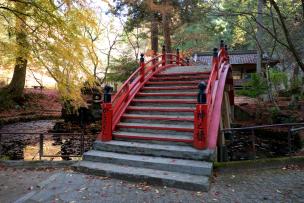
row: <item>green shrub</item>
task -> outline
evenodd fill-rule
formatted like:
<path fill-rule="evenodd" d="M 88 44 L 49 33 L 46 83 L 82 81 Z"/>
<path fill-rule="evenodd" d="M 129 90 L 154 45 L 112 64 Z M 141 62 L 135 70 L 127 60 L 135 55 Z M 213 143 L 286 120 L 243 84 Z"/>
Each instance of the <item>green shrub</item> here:
<path fill-rule="evenodd" d="M 108 74 L 108 80 L 114 82 L 123 82 L 128 79 L 131 74 L 139 67 L 139 63 L 135 60 L 127 56 L 124 56 L 120 58 L 113 61 L 113 65 L 110 66 L 110 71 Z"/>
<path fill-rule="evenodd" d="M 237 94 L 254 98 L 256 98 L 267 92 L 267 84 L 265 79 L 258 74 L 257 73 L 253 73 L 252 72 L 250 81 L 246 82 L 243 87 L 243 89 L 237 91 Z"/>

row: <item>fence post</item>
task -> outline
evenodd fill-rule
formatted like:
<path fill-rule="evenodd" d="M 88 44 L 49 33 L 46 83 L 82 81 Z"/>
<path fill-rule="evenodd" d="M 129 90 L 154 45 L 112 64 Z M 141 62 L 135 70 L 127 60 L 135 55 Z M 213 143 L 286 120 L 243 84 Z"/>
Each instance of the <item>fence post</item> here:
<path fill-rule="evenodd" d="M 165 45 L 163 45 L 162 48 L 162 66 L 165 66 L 166 64 L 166 52 Z"/>
<path fill-rule="evenodd" d="M 140 61 L 140 82 L 142 83 L 144 81 L 145 73 L 145 68 L 144 70 L 145 66 L 144 59 L 144 54 L 141 54 Z"/>
<path fill-rule="evenodd" d="M 180 63 L 180 55 L 178 47 L 176 50 L 176 56 L 177 54 L 176 59 L 176 64 L 179 65 Z"/>
<path fill-rule="evenodd" d="M 2 134 L 0 132 L 0 157 L 2 154 Z"/>
<path fill-rule="evenodd" d="M 43 134 L 39 134 L 39 159 L 40 161 L 43 155 L 43 149 L 44 135 Z"/>
<path fill-rule="evenodd" d="M 84 132 L 82 132 L 81 135 L 81 143 L 80 156 L 82 156 L 84 152 Z"/>
<path fill-rule="evenodd" d="M 203 149 L 207 147 L 207 100 L 205 91 L 206 89 L 206 84 L 205 82 L 201 82 L 198 87 L 199 87 L 199 91 L 197 99 L 198 100 L 198 104 L 196 104 L 196 109 L 194 113 L 194 140 L 193 144 L 195 148 L 199 149 Z"/>
<path fill-rule="evenodd" d="M 250 137 L 251 138 L 252 148 L 252 159 L 256 160 L 254 159 L 256 159 L 256 155 L 255 140 L 255 131 L 256 130 L 252 129 Z"/>
<path fill-rule="evenodd" d="M 292 131 L 291 133 L 291 127 L 289 127 L 288 132 L 288 144 L 289 156 L 291 157 L 292 150 L 290 149 L 292 148 L 291 145 L 291 135 Z"/>
<path fill-rule="evenodd" d="M 112 140 L 112 119 L 113 113 L 111 101 L 111 92 L 113 88 L 110 86 L 106 85 L 104 88 L 104 101 L 102 104 L 102 129 L 99 138 L 99 140 L 104 141 L 108 141 Z"/>

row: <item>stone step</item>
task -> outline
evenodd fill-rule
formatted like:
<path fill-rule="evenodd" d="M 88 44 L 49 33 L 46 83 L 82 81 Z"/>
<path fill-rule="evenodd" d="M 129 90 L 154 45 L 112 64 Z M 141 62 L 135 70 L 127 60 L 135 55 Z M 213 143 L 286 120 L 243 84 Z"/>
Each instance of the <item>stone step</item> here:
<path fill-rule="evenodd" d="M 193 116 L 195 108 L 193 107 L 177 107 L 179 108 L 171 107 L 164 107 L 146 106 L 128 106 L 127 109 L 127 113 L 134 114 L 156 115 L 170 115 L 189 116 Z"/>
<path fill-rule="evenodd" d="M 156 124 L 170 124 L 174 123 L 176 125 L 194 125 L 194 116 L 173 116 L 155 115 L 151 115 L 131 114 L 124 114 L 122 117 L 121 121 L 123 122 L 132 123 L 144 123 L 151 124 L 149 123 Z"/>
<path fill-rule="evenodd" d="M 151 120 L 163 120 L 180 121 L 188 121 L 193 122 L 194 120 L 194 115 L 192 116 L 181 116 L 175 115 L 171 116 L 165 115 L 159 115 L 137 114 L 125 114 L 121 117 L 123 118 L 130 119 L 134 119 Z"/>
<path fill-rule="evenodd" d="M 188 76 L 190 77 L 193 76 L 201 75 L 206 77 L 208 76 L 209 78 L 210 73 L 209 71 L 203 72 L 196 72 L 192 71 L 194 72 L 170 72 L 172 73 L 168 72 L 162 72 L 155 75 L 155 77 L 173 77 Z"/>
<path fill-rule="evenodd" d="M 144 87 L 140 90 L 154 90 L 158 91 L 167 90 L 183 90 L 185 91 L 190 90 L 194 90 L 198 91 L 198 87 L 196 84 L 196 86 L 191 85 L 193 86 L 171 86 L 165 87 L 167 86 L 163 87 Z"/>
<path fill-rule="evenodd" d="M 189 143 L 193 143 L 193 138 L 191 135 L 187 135 L 171 134 L 150 133 L 144 132 L 146 133 L 128 132 L 119 130 L 113 132 L 113 136 L 115 139 L 124 140 L 144 140 L 166 142 L 176 142 Z"/>
<path fill-rule="evenodd" d="M 202 81 L 207 81 L 209 76 L 205 76 L 195 75 L 193 76 L 183 76 L 167 77 L 156 77 L 154 76 L 150 78 L 149 82 L 181 82 L 179 83 L 186 82 L 196 82 L 196 84 L 197 84 Z"/>
<path fill-rule="evenodd" d="M 145 93 L 141 92 L 137 94 L 135 98 L 138 99 L 197 99 L 198 92 L 194 93 L 183 92 L 177 93 Z"/>
<path fill-rule="evenodd" d="M 215 157 L 215 154 L 213 150 L 205 149 L 207 150 L 198 150 L 190 146 L 179 146 L 171 144 L 163 145 L 161 144 L 145 143 L 126 141 L 121 141 L 114 140 L 107 142 L 95 141 L 93 148 L 95 150 L 113 152 L 129 154 L 146 155 L 171 158 L 182 159 L 196 160 L 209 161 L 213 161 Z"/>
<path fill-rule="evenodd" d="M 194 129 L 193 125 L 185 125 L 159 124 L 155 124 L 133 123 L 129 123 L 121 122 L 117 124 L 117 131 L 133 132 L 138 133 L 143 133 L 162 134 L 179 135 L 184 136 L 182 135 L 189 136 L 193 136 L 193 133 Z"/>
<path fill-rule="evenodd" d="M 133 155 L 120 153 L 110 152 L 92 150 L 83 154 L 83 160 L 97 162 L 114 164 L 125 165 L 133 167 L 147 168 L 152 169 L 161 170 L 165 170 L 173 172 L 186 173 L 194 175 L 204 175 L 208 176 L 211 175 L 212 169 L 212 163 L 203 161 L 188 160 L 180 159 L 174 159 L 170 158 L 158 157 L 139 155 Z"/>
<path fill-rule="evenodd" d="M 184 107 L 195 107 L 197 103 L 197 100 L 193 99 L 133 99 L 131 103 L 134 106 L 143 106 L 150 105 L 164 107 L 177 107 L 175 108 Z"/>
<path fill-rule="evenodd" d="M 148 88 L 143 87 L 140 91 L 140 92 L 145 93 L 176 93 L 174 94 L 186 92 L 189 93 L 194 93 L 198 94 L 199 91 L 197 86 L 194 87 L 196 88 L 190 89 L 182 89 L 174 88 L 176 89 L 171 89 L 161 88 L 163 89 L 156 88 L 152 88 L 146 87 Z"/>
<path fill-rule="evenodd" d="M 207 81 L 205 80 L 195 80 L 193 81 L 149 81 L 144 85 L 147 87 L 155 87 L 172 86 L 181 86 L 194 85 L 198 86 L 199 83 L 203 81 Z"/>
<path fill-rule="evenodd" d="M 112 164 L 87 161 L 82 161 L 73 167 L 82 172 L 96 175 L 107 176 L 126 180 L 137 181 L 144 181 L 150 184 L 162 185 L 190 190 L 208 191 L 209 187 L 209 178 L 205 176 L 197 175 L 193 175 L 189 174 L 166 171 L 151 169 L 134 167 L 124 166 L 116 164 Z"/>

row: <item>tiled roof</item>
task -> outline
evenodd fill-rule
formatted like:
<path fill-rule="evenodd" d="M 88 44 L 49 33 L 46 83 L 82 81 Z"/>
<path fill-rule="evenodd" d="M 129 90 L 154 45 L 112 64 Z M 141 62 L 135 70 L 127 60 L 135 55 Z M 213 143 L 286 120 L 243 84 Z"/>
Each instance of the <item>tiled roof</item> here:
<path fill-rule="evenodd" d="M 256 64 L 257 62 L 257 55 L 256 51 L 237 51 L 233 52 L 229 52 L 230 62 L 230 64 L 234 65 L 241 64 Z M 198 53 L 193 56 L 193 60 L 201 64 L 207 65 L 211 64 L 212 60 L 212 53 L 208 52 L 204 53 Z M 266 62 L 267 60 L 268 59 L 263 59 L 263 62 Z M 273 60 L 270 61 L 273 62 Z"/>

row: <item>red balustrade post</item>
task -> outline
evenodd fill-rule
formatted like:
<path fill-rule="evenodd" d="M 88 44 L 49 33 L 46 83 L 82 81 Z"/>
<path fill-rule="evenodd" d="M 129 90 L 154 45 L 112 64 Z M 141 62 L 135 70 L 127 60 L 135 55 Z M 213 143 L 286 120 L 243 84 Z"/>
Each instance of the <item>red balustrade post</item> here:
<path fill-rule="evenodd" d="M 223 62 L 224 62 L 226 53 L 224 42 L 224 40 L 221 40 L 220 43 L 220 49 L 219 56 L 218 54 L 219 59 L 220 67 Z"/>
<path fill-rule="evenodd" d="M 163 45 L 162 48 L 162 66 L 165 66 L 166 64 L 166 54 L 165 45 Z"/>
<path fill-rule="evenodd" d="M 156 71 L 156 67 L 155 66 L 157 62 L 157 59 L 155 58 L 157 55 L 157 53 L 154 49 L 153 51 L 153 58 L 155 59 L 152 60 L 153 70 L 151 71 L 155 72 Z"/>
<path fill-rule="evenodd" d="M 144 58 L 144 54 L 141 54 L 140 61 L 140 81 L 141 83 L 144 82 L 145 72 L 145 67 Z"/>
<path fill-rule="evenodd" d="M 215 48 L 213 50 L 212 66 L 213 67 L 215 68 L 216 74 L 216 79 L 218 79 L 219 64 L 218 54 L 218 50 L 219 49 Z"/>
<path fill-rule="evenodd" d="M 111 141 L 112 139 L 112 121 L 113 113 L 111 101 L 111 92 L 113 88 L 109 86 L 106 85 L 104 89 L 104 100 L 102 104 L 102 129 L 100 134 L 98 138 L 102 141 Z"/>
<path fill-rule="evenodd" d="M 207 146 L 208 137 L 207 112 L 208 107 L 207 103 L 205 89 L 206 91 L 206 83 L 202 81 L 199 85 L 198 103 L 197 105 L 196 103 L 196 109 L 194 113 L 194 139 L 193 146 L 198 149 L 205 149 Z"/>
<path fill-rule="evenodd" d="M 178 47 L 176 50 L 176 64 L 179 65 L 180 63 L 180 55 Z"/>
<path fill-rule="evenodd" d="M 226 59 L 229 63 L 228 47 L 228 45 L 225 45 L 225 51 Z"/>

